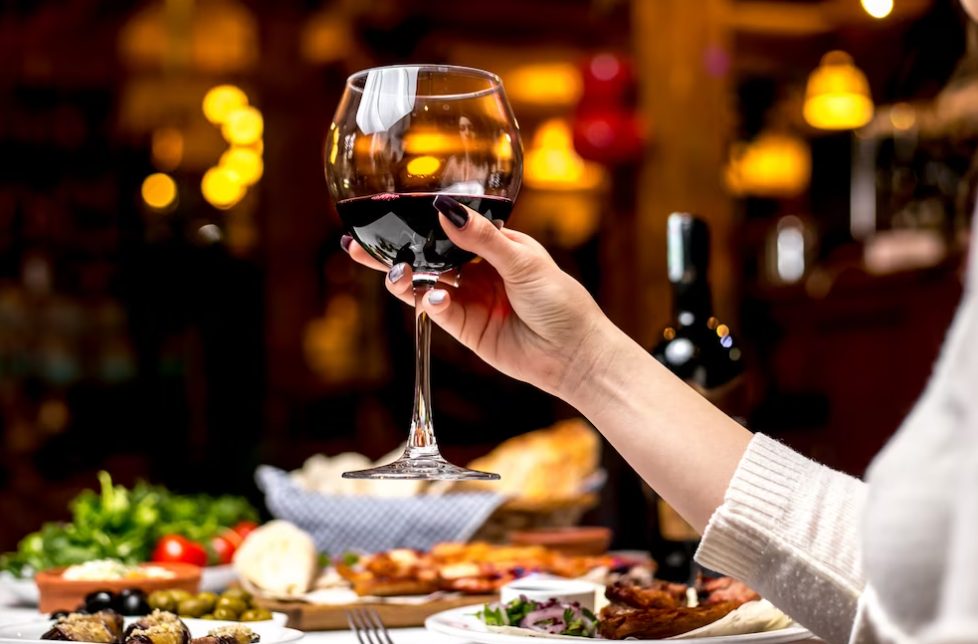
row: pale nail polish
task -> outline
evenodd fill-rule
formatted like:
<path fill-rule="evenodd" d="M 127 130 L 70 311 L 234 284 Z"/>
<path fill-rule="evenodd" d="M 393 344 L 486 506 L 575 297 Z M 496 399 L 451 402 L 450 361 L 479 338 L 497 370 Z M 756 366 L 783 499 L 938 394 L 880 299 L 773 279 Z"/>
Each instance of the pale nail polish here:
<path fill-rule="evenodd" d="M 388 274 L 388 278 L 391 283 L 395 283 L 404 276 L 405 265 L 403 263 L 399 263 L 392 267 Z"/>
<path fill-rule="evenodd" d="M 436 305 L 443 303 L 445 300 L 447 295 L 446 291 L 438 289 L 440 290 L 433 290 L 430 294 L 428 298 L 430 303 Z"/>

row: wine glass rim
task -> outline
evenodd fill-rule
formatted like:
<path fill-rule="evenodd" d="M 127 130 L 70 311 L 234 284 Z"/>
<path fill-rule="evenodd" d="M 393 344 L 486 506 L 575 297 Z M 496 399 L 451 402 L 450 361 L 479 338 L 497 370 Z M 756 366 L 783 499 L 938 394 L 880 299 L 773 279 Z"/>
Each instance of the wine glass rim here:
<path fill-rule="evenodd" d="M 363 88 L 355 86 L 355 81 L 367 76 L 370 72 L 393 69 L 416 69 L 420 71 L 429 71 L 464 74 L 481 78 L 488 80 L 492 86 L 482 90 L 455 94 L 427 94 L 419 96 L 427 98 L 437 98 L 443 100 L 456 100 L 477 98 L 501 91 L 503 85 L 502 81 L 498 75 L 481 69 L 471 67 L 452 65 L 424 64 L 403 64 L 397 65 L 381 66 L 362 70 L 349 76 L 347 80 L 347 86 L 351 91 L 363 93 Z"/>

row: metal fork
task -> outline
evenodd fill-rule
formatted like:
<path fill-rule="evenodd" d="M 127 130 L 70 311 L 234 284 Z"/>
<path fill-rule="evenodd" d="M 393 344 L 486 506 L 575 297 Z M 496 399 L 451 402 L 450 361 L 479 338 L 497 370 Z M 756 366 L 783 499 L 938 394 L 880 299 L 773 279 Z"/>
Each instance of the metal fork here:
<path fill-rule="evenodd" d="M 387 629 L 383 624 L 373 606 L 365 608 L 355 608 L 346 612 L 348 624 L 361 644 L 394 644 Z"/>

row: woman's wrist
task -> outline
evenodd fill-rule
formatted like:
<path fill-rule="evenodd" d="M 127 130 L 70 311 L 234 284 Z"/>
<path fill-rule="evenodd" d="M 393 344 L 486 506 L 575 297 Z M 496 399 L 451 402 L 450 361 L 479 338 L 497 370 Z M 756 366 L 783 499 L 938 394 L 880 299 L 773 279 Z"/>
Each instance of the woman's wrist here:
<path fill-rule="evenodd" d="M 639 346 L 601 313 L 582 340 L 569 363 L 561 385 L 555 393 L 560 398 L 586 415 L 599 404 L 606 404 L 615 391 L 619 390 L 619 380 L 622 375 L 622 367 L 636 358 L 636 351 L 644 354 Z"/>

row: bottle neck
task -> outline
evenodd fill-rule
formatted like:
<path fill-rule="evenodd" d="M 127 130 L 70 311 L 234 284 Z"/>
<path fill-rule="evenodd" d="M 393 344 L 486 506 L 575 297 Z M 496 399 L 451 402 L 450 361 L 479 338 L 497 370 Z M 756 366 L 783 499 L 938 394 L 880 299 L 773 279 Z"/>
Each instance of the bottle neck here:
<path fill-rule="evenodd" d="M 709 232 L 705 222 L 691 215 L 684 213 L 673 213 L 667 220 L 667 259 L 669 279 L 672 283 L 674 302 L 674 313 L 683 327 L 695 323 L 688 319 L 691 313 L 696 319 L 702 318 L 701 323 L 705 323 L 712 311 L 711 293 L 708 282 L 709 244 Z"/>

